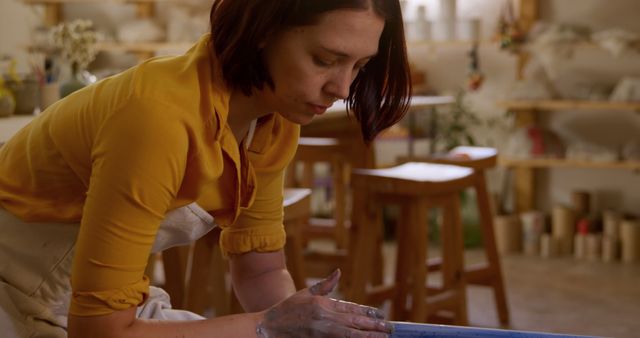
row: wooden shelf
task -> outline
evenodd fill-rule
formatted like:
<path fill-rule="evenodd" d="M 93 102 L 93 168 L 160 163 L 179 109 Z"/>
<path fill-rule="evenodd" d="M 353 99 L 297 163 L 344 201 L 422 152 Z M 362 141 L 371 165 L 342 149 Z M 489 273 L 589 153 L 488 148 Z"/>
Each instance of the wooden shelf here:
<path fill-rule="evenodd" d="M 590 101 L 568 100 L 513 100 L 499 102 L 499 105 L 507 109 L 520 110 L 545 110 L 549 111 L 556 110 L 604 110 L 627 111 L 640 111 L 640 102 L 624 102 L 602 101 Z"/>
<path fill-rule="evenodd" d="M 132 43 L 110 42 L 98 42 L 95 47 L 100 52 L 127 53 L 137 53 L 152 54 L 163 51 L 174 52 L 182 54 L 192 47 L 195 42 L 174 43 L 166 42 L 148 42 Z M 27 49 L 31 52 L 48 52 L 42 48 L 35 46 L 28 46 Z"/>
<path fill-rule="evenodd" d="M 132 43 L 107 42 L 96 43 L 97 50 L 106 52 L 129 53 L 154 53 L 160 51 L 174 51 L 182 53 L 186 52 L 195 42 L 191 43 L 187 42 L 183 43 L 152 42 Z"/>
<path fill-rule="evenodd" d="M 606 169 L 621 169 L 640 170 L 640 161 L 627 161 L 605 162 L 588 161 L 584 160 L 560 159 L 520 159 L 504 157 L 500 156 L 498 162 L 499 164 L 506 167 L 521 168 L 583 168 Z"/>
<path fill-rule="evenodd" d="M 86 3 L 86 4 L 109 3 L 126 3 L 130 4 L 147 3 L 183 3 L 187 0 L 23 0 L 24 3 L 33 5 L 40 4 L 63 4 L 67 3 L 80 4 Z"/>
<path fill-rule="evenodd" d="M 189 0 L 21 0 L 28 5 L 39 5 L 44 6 L 44 24 L 49 27 L 52 27 L 58 24 L 64 20 L 62 8 L 63 8 L 65 4 L 85 4 L 92 5 L 105 3 L 126 4 L 133 4 L 136 8 L 136 16 L 139 18 L 150 18 L 154 16 L 155 10 L 155 3 L 184 3 Z"/>
<path fill-rule="evenodd" d="M 437 47 L 444 46 L 442 47 L 453 46 L 464 46 L 469 47 L 476 43 L 480 45 L 487 45 L 493 42 L 489 40 L 471 41 L 473 40 L 443 40 L 439 41 L 435 40 L 424 40 L 422 41 L 407 41 L 407 48 L 417 47 Z"/>

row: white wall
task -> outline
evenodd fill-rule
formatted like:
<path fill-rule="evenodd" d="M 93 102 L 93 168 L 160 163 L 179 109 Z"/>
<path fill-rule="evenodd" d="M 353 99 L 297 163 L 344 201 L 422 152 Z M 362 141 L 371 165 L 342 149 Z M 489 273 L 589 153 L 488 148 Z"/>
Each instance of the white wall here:
<path fill-rule="evenodd" d="M 599 205 L 618 200 L 626 211 L 640 214 L 640 175 L 623 170 L 577 169 L 555 169 L 541 172 L 540 177 L 541 189 L 540 204 L 545 207 L 554 203 L 569 202 L 569 192 L 575 189 L 585 189 L 603 197 L 597 198 Z M 640 0 L 540 0 L 542 7 L 541 15 L 544 21 L 585 24 L 595 30 L 617 27 L 640 33 Z M 629 113 L 604 113 L 562 112 L 549 114 L 549 126 L 563 136 L 586 139 L 608 145 L 617 145 L 629 139 L 640 137 L 640 115 Z M 495 45 L 484 43 L 480 50 L 480 65 L 487 78 L 483 88 L 469 97 L 476 110 L 484 116 L 502 116 L 503 111 L 494 104 L 505 96 L 515 79 L 516 60 L 513 56 L 499 51 Z M 423 45 L 411 48 L 411 59 L 417 68 L 425 70 L 432 86 L 444 93 L 464 84 L 468 68 L 467 47 L 459 45 L 433 48 Z M 562 65 L 563 72 L 558 76 L 565 82 L 580 81 L 588 82 L 597 81 L 613 84 L 623 75 L 640 75 L 640 56 L 616 59 L 602 51 L 592 48 L 580 52 L 575 59 Z M 27 69 L 26 56 L 23 47 L 29 44 L 31 29 L 42 21 L 42 9 L 37 6 L 26 6 L 19 0 L 0 0 L 0 54 L 10 54 L 21 60 L 20 69 Z M 69 18 L 88 16 L 107 31 L 113 31 L 120 22 L 134 17 L 134 7 L 126 4 L 70 4 L 65 7 L 65 15 Z M 491 37 L 495 29 L 497 17 L 504 0 L 458 0 L 458 17 L 482 17 L 482 34 L 486 41 Z M 438 16 L 438 0 L 408 0 L 408 17 L 419 3 L 427 6 L 427 15 L 431 18 Z M 487 131 L 479 131 L 493 140 L 501 140 L 499 131 L 491 131 L 491 135 L 487 135 Z M 493 185 L 497 187 L 499 182 L 494 180 Z"/>
<path fill-rule="evenodd" d="M 30 27 L 35 27 L 41 20 L 42 11 L 37 8 L 33 8 L 25 5 L 19 0 L 0 0 L 0 55 L 9 55 L 15 57 L 21 61 L 19 65 L 21 71 L 28 70 L 27 55 L 25 48 L 29 43 L 30 39 Z"/>
<path fill-rule="evenodd" d="M 570 203 L 570 191 L 580 189 L 594 193 L 594 208 L 602 208 L 620 206 L 627 212 L 640 215 L 640 173 L 615 169 L 554 169 L 539 171 L 538 179 L 540 191 L 538 205 L 545 209 L 556 203 Z M 618 147 L 632 139 L 640 141 L 640 114 L 629 112 L 555 112 L 543 113 L 542 120 L 565 140 L 585 140 L 612 147 Z M 566 1 L 560 0 L 540 0 L 542 21 L 585 25 L 596 31 L 612 28 L 620 28 L 640 34 L 640 0 L 618 0 L 614 1 L 596 0 Z M 623 76 L 640 76 L 640 54 L 616 58 L 599 48 L 589 47 L 578 51 L 574 58 L 560 63 L 557 83 L 561 89 L 585 83 L 602 83 L 613 86 Z M 483 116 L 500 116 L 505 112 L 494 103 L 506 97 L 515 79 L 516 59 L 505 52 L 499 52 L 495 43 L 483 43 L 480 49 L 480 66 L 487 78 L 483 88 L 469 97 L 475 110 Z M 421 45 L 410 48 L 412 62 L 418 68 L 426 71 L 431 85 L 438 90 L 445 92 L 464 85 L 468 68 L 467 46 L 451 46 L 429 47 Z M 489 41 L 496 27 L 497 14 L 503 1 L 458 0 L 458 17 L 479 16 L 483 19 L 482 36 Z M 410 0 L 407 7 L 409 19 L 417 4 L 426 5 L 428 16 L 434 19 L 438 14 L 438 0 Z M 492 185 L 497 188 L 504 173 L 494 173 Z M 497 135 L 489 135 L 483 130 L 484 135 L 495 139 Z M 504 145 L 504 142 L 498 142 L 497 146 Z"/>

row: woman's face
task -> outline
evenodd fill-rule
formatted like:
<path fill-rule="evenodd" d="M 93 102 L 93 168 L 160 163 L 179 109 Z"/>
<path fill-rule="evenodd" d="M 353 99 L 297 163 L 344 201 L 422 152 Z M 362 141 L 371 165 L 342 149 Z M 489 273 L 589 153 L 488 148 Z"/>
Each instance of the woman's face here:
<path fill-rule="evenodd" d="M 316 25 L 296 27 L 273 36 L 265 45 L 265 61 L 276 88 L 272 90 L 266 85 L 264 90 L 256 93 L 261 101 L 269 110 L 278 112 L 285 118 L 295 123 L 304 124 L 311 122 L 314 116 L 324 113 L 336 100 L 348 98 L 350 85 L 358 73 L 377 52 L 379 41 L 385 21 L 370 10 L 335 10 L 323 14 Z"/>

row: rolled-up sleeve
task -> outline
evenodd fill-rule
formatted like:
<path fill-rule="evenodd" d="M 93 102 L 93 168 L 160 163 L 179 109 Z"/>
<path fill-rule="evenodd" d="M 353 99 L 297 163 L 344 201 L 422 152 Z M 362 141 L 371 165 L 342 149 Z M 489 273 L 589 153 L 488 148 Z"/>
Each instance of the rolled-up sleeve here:
<path fill-rule="evenodd" d="M 286 236 L 283 224 L 283 205 L 284 175 L 285 169 L 295 154 L 299 136 L 299 126 L 285 120 L 278 116 L 266 124 L 255 136 L 254 141 L 249 149 L 249 158 L 255 173 L 256 190 L 253 202 L 248 208 L 242 210 L 235 223 L 227 227 L 223 227 L 220 240 L 221 249 L 225 255 L 245 253 L 251 251 L 264 252 L 275 251 L 284 247 Z"/>

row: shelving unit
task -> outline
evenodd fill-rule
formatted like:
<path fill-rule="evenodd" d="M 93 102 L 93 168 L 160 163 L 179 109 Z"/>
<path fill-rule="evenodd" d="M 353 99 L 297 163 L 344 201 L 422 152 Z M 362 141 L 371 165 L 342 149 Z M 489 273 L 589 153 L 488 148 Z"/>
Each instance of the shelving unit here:
<path fill-rule="evenodd" d="M 619 169 L 640 170 L 640 161 L 626 161 L 604 162 L 568 159 L 550 158 L 545 158 L 521 159 L 504 157 L 500 157 L 498 163 L 503 166 L 507 167 L 516 168 L 579 168 L 608 169 Z"/>
<path fill-rule="evenodd" d="M 407 41 L 407 48 L 434 47 L 443 47 L 462 46 L 466 47 L 471 46 L 475 43 L 482 45 L 494 43 L 493 41 L 487 40 L 476 41 L 470 40 L 422 40 L 418 41 Z"/>
<path fill-rule="evenodd" d="M 578 111 L 600 111 L 608 113 L 625 112 L 632 111 L 640 113 L 640 102 L 591 101 L 569 100 L 512 100 L 497 103 L 502 107 L 515 113 L 520 125 L 537 120 L 537 114 L 541 112 Z M 629 163 L 624 161 L 616 162 L 594 162 L 565 159 L 510 159 L 506 158 L 502 162 L 505 166 L 518 167 L 548 168 L 555 167 L 570 167 L 638 169 L 638 163 L 634 162 Z"/>
<path fill-rule="evenodd" d="M 23 0 L 24 3 L 31 5 L 39 5 L 44 6 L 44 24 L 50 27 L 64 21 L 62 7 L 66 4 L 96 4 L 109 3 L 131 5 L 136 5 L 136 16 L 141 19 L 152 18 L 155 14 L 155 3 L 186 3 L 188 0 Z M 191 43 L 132 43 L 105 42 L 97 44 L 96 48 L 100 51 L 106 52 L 127 53 L 135 54 L 139 61 L 145 60 L 160 51 L 170 51 L 185 52 L 191 45 Z"/>
<path fill-rule="evenodd" d="M 625 102 L 603 101 L 590 101 L 568 100 L 515 100 L 511 101 L 505 101 L 499 102 L 499 105 L 504 108 L 518 112 L 539 110 L 540 111 L 578 110 L 583 111 L 595 111 L 599 110 L 616 111 L 633 111 L 640 112 L 640 102 Z"/>
<path fill-rule="evenodd" d="M 182 53 L 188 50 L 193 45 L 190 43 L 176 43 L 154 42 L 132 43 L 108 42 L 101 42 L 96 45 L 96 49 L 103 52 L 135 54 L 140 62 L 154 55 L 158 52 L 169 51 Z"/>
<path fill-rule="evenodd" d="M 523 159 L 500 157 L 499 164 L 513 170 L 515 174 L 514 189 L 516 211 L 520 212 L 535 209 L 536 185 L 535 174 L 537 170 L 556 168 L 581 168 L 604 169 L 619 169 L 640 171 L 640 161 L 625 161 L 603 162 L 569 159 L 561 159 L 541 158 Z M 556 112 L 565 110 L 578 111 L 602 111 L 611 114 L 626 111 L 634 111 L 640 113 L 640 102 L 583 101 L 569 100 L 516 100 L 499 102 L 500 106 L 515 113 L 518 127 L 537 123 L 537 115 L 542 112 Z"/>
<path fill-rule="evenodd" d="M 514 177 L 513 185 L 515 200 L 515 212 L 521 212 L 535 209 L 536 191 L 536 171 L 558 168 L 578 168 L 627 170 L 640 171 L 640 161 L 629 161 L 599 162 L 573 159 L 543 158 L 533 158 L 527 159 L 503 157 L 499 157 L 499 164 L 512 170 Z M 631 111 L 640 113 L 640 102 L 583 101 L 575 100 L 512 100 L 497 103 L 502 107 L 514 113 L 517 127 L 521 127 L 538 123 L 538 114 L 545 112 L 554 114 L 563 111 L 600 111 L 607 114 L 612 114 Z M 540 5 L 539 0 L 520 0 L 519 15 L 519 25 L 527 33 L 538 19 L 540 11 Z M 517 72 L 517 79 L 521 81 L 524 77 L 524 69 L 531 56 L 525 51 L 520 51 L 518 55 Z M 600 48 L 597 44 L 591 42 L 577 44 L 581 48 Z"/>

